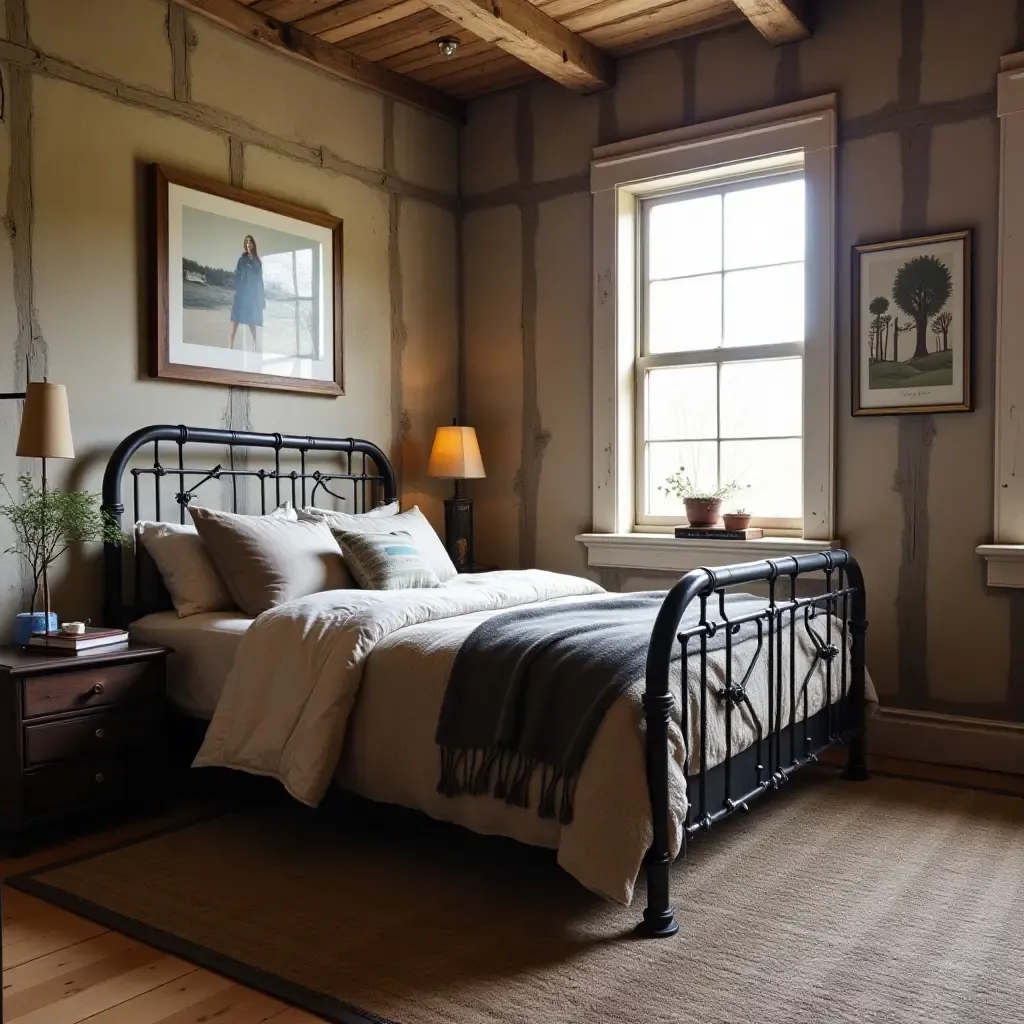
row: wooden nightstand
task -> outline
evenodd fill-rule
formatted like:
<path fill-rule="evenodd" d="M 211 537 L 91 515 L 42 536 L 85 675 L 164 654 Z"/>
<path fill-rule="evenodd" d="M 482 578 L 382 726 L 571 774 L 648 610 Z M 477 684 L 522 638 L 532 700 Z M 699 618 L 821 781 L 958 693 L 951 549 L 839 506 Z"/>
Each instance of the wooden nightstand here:
<path fill-rule="evenodd" d="M 0 649 L 0 835 L 16 851 L 28 833 L 42 825 L 124 802 L 158 803 L 163 799 L 165 764 L 165 648 L 133 644 L 126 648 L 76 655 L 12 648 Z"/>

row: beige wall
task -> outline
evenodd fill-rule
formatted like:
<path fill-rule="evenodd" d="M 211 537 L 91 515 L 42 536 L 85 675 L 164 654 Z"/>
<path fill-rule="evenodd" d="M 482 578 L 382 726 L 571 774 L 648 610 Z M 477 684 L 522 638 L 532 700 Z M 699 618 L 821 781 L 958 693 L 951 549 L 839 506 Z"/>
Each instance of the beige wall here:
<path fill-rule="evenodd" d="M 1011 644 L 1011 623 L 1024 619 L 1016 598 L 986 590 L 975 546 L 991 535 L 998 131 L 993 93 L 999 57 L 1017 44 L 1019 5 L 1013 0 L 979 0 L 967 10 L 956 0 L 834 0 L 822 5 L 815 37 L 797 46 L 770 49 L 749 26 L 674 43 L 622 60 L 616 89 L 599 95 L 576 97 L 544 81 L 472 103 L 461 141 L 467 392 L 470 422 L 478 423 L 489 479 L 476 486 L 480 559 L 582 572 L 586 555 L 572 535 L 589 524 L 591 499 L 591 259 L 588 163 L 592 146 L 831 91 L 839 93 L 841 130 L 838 226 L 838 520 L 840 536 L 864 564 L 869 593 L 869 665 L 886 702 L 988 716 L 1024 717 L 1024 644 Z M 975 412 L 965 415 L 852 419 L 849 413 L 850 247 L 858 243 L 960 227 L 975 229 Z M 607 573 L 607 584 L 629 589 L 666 582 Z M 524 408 L 523 396 L 536 395 L 537 409 Z"/>
<path fill-rule="evenodd" d="M 449 123 L 326 76 L 175 10 L 170 28 L 164 0 L 6 0 L 6 20 L 0 26 L 0 66 L 8 105 L 0 129 L 0 200 L 17 232 L 0 238 L 0 391 L 24 383 L 23 355 L 31 352 L 34 372 L 68 384 L 77 460 L 52 466 L 55 480 L 98 491 L 106 456 L 121 437 L 144 424 L 163 422 L 290 433 L 367 437 L 391 452 L 402 469 L 404 499 L 420 503 L 439 529 L 444 486 L 425 478 L 426 454 L 435 427 L 456 413 L 458 320 L 456 255 L 457 128 Z M 142 170 L 153 160 L 331 213 L 344 219 L 344 316 L 346 396 L 333 400 L 259 390 L 230 392 L 224 387 L 157 381 L 145 376 L 147 215 Z M 65 618 L 99 613 L 98 558 L 66 559 L 55 574 L 56 609 Z M 17 402 L 0 403 L 0 470 L 9 481 L 29 465 L 12 457 L 20 413 Z M 0 635 L 22 604 L 22 578 L 13 555 L 0 559 Z M 49 58 L 44 68 L 26 69 L 34 48 Z M 10 543 L 6 524 L 1 524 L 0 548 Z"/>

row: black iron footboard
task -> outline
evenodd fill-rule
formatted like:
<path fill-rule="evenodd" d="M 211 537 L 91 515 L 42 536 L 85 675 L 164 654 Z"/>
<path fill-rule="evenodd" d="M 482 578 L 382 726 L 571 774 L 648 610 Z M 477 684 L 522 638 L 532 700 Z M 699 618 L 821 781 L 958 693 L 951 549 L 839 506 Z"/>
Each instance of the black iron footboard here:
<path fill-rule="evenodd" d="M 862 573 L 852 554 L 839 550 L 690 572 L 671 589 L 656 620 L 647 657 L 644 705 L 647 722 L 647 774 L 652 809 L 653 839 L 646 859 L 648 902 L 638 931 L 650 937 L 671 937 L 678 929 L 670 896 L 671 864 L 669 782 L 669 729 L 675 698 L 670 685 L 670 670 L 677 643 L 681 645 L 681 677 L 686 688 L 691 660 L 696 656 L 700 681 L 698 751 L 687 749 L 684 761 L 689 804 L 679 856 L 684 858 L 688 840 L 747 805 L 759 795 L 779 788 L 796 769 L 816 760 L 823 749 L 848 744 L 847 780 L 868 779 L 864 750 L 866 598 Z M 724 598 L 727 589 L 761 584 L 768 590 L 764 606 L 756 611 L 729 619 Z M 726 747 L 724 761 L 709 769 L 706 745 L 708 714 L 724 705 Z M 767 721 L 760 721 L 745 689 L 756 660 L 763 657 L 767 680 Z M 707 639 L 725 628 L 724 680 L 708 680 Z M 732 719 L 741 707 L 751 716 L 757 733 L 754 745 L 734 753 Z M 753 657 L 744 656 L 743 672 L 734 664 L 732 638 L 743 627 L 756 631 Z M 814 715 L 808 715 L 808 683 L 820 663 L 825 671 L 825 703 Z M 798 629 L 805 631 L 816 652 L 811 668 L 799 679 L 795 653 Z M 690 699 L 683 691 L 680 706 L 682 736 L 690 745 Z M 797 579 L 813 574 L 815 593 L 799 597 Z M 696 603 L 698 615 L 678 631 L 685 612 Z M 709 601 L 718 618 L 708 615 Z M 824 590 L 817 587 L 818 578 L 824 578 Z"/>

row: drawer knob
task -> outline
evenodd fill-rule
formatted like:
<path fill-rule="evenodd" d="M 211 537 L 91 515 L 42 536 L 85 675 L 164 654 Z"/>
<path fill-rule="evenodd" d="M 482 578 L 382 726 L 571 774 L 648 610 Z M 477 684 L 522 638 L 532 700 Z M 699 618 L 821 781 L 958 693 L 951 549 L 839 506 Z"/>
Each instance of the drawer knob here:
<path fill-rule="evenodd" d="M 91 689 L 91 694 L 98 696 L 104 694 L 104 686 L 102 682 L 96 682 Z"/>
<path fill-rule="evenodd" d="M 95 780 L 98 784 L 102 784 L 106 781 L 106 777 L 104 773 L 100 772 L 95 775 Z"/>
<path fill-rule="evenodd" d="M 96 729 L 94 734 L 96 738 L 102 740 L 106 736 L 104 728 L 101 727 Z"/>

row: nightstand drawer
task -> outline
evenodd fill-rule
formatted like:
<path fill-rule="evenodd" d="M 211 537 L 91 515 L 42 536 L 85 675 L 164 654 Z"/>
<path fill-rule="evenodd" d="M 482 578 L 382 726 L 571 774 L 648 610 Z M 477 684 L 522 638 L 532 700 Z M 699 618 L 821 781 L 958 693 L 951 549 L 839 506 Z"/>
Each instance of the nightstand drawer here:
<path fill-rule="evenodd" d="M 128 754 L 149 749 L 157 738 L 158 717 L 152 712 L 111 712 L 78 716 L 61 721 L 25 726 L 24 759 L 26 767 L 71 759 L 104 757 L 110 754 Z"/>
<path fill-rule="evenodd" d="M 27 819 L 37 819 L 79 810 L 98 804 L 122 799 L 125 795 L 133 765 L 128 761 L 99 759 L 50 765 L 28 771 L 24 776 L 24 814 Z"/>
<path fill-rule="evenodd" d="M 163 676 L 148 661 L 132 664 L 85 668 L 25 679 L 23 683 L 23 717 L 29 718 L 136 700 L 154 696 Z"/>

